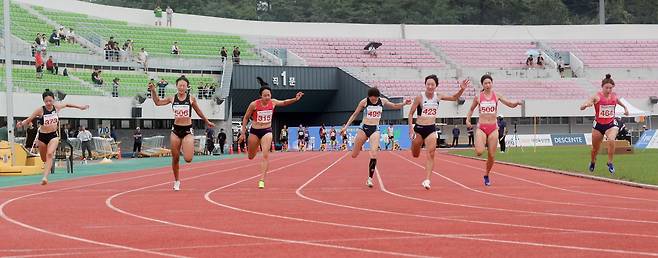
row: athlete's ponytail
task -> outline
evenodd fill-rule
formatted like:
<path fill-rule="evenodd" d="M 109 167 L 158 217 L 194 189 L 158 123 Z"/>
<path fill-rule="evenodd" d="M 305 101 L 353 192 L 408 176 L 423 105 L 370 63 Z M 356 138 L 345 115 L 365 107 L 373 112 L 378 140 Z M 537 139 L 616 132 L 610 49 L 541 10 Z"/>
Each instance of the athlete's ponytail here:
<path fill-rule="evenodd" d="M 601 86 L 602 86 L 609 83 L 610 85 L 611 83 L 614 87 L 615 83 L 613 79 L 612 79 L 610 74 L 606 74 L 605 77 L 606 78 L 602 80 L 602 82 Z"/>

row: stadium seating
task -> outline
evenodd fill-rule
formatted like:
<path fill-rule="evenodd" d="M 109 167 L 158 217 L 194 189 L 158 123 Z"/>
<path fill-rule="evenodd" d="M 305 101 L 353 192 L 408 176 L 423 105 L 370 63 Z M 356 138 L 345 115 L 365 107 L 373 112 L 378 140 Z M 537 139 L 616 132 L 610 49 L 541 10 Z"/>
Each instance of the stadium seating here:
<path fill-rule="evenodd" d="M 34 43 L 37 33 L 42 33 L 46 34 L 46 40 L 48 40 L 54 27 L 49 25 L 44 21 L 29 13 L 26 10 L 15 4 L 11 4 L 11 14 L 12 24 L 11 28 L 12 34 L 30 44 Z M 48 43 L 47 51 L 60 52 L 88 53 L 88 50 L 77 44 L 71 44 L 61 40 L 60 46 L 56 46 L 52 43 Z"/>
<path fill-rule="evenodd" d="M 467 67 L 508 68 L 524 68 L 527 57 L 526 52 L 531 49 L 536 49 L 535 45 L 528 41 L 478 41 L 456 40 L 436 40 L 431 43 L 444 52 L 448 57 L 459 65 Z"/>
<path fill-rule="evenodd" d="M 361 67 L 365 66 L 372 67 L 443 67 L 444 65 L 435 58 L 429 51 L 424 48 L 415 40 L 373 40 L 384 44 L 376 50 L 377 56 L 371 56 L 363 48 L 371 41 L 366 39 L 319 38 L 296 38 L 279 38 L 265 44 L 269 47 L 276 48 L 284 48 L 289 50 L 303 58 L 309 66 L 334 66 Z"/>
<path fill-rule="evenodd" d="M 380 89 L 384 95 L 391 97 L 404 97 L 415 96 L 426 90 L 422 80 L 374 80 L 367 83 L 372 87 L 376 87 Z M 444 94 L 454 94 L 459 88 L 457 81 L 447 81 L 443 80 L 439 81 L 439 85 L 437 92 Z M 473 89 L 465 91 L 463 95 L 465 97 L 470 96 L 474 96 Z"/>
<path fill-rule="evenodd" d="M 136 72 L 114 71 L 102 71 L 101 76 L 103 78 L 104 82 L 103 86 L 99 86 L 99 89 L 108 93 L 111 93 L 112 89 L 112 80 L 115 78 L 119 78 L 119 97 L 133 96 L 140 94 L 146 94 L 147 90 L 147 86 L 150 79 L 147 74 Z M 185 75 L 189 79 L 192 87 L 192 93 L 196 92 L 196 86 L 202 83 L 210 83 L 217 82 L 217 79 L 208 75 L 203 76 L 199 75 Z M 166 94 L 172 94 L 176 92 L 175 85 L 175 80 L 181 75 L 177 74 L 171 74 L 163 73 L 156 75 L 160 78 L 167 80 L 169 84 L 166 90 Z M 80 69 L 79 70 L 73 71 L 72 74 L 89 83 L 93 84 L 91 77 L 92 70 Z M 154 81 L 158 83 L 158 78 Z"/>
<path fill-rule="evenodd" d="M 45 89 L 49 89 L 53 91 L 60 90 L 68 94 L 75 95 L 87 95 L 96 96 L 103 95 L 103 91 L 97 91 L 87 86 L 82 84 L 78 81 L 73 80 L 69 77 L 58 75 L 54 75 L 45 70 L 41 79 L 36 78 L 35 68 L 28 66 L 13 66 L 13 82 L 15 90 L 13 91 L 24 91 L 32 93 L 42 93 Z M 3 79 L 0 85 L 2 91 L 6 89 L 4 82 L 5 69 L 4 66 L 0 66 L 0 75 Z"/>
<path fill-rule="evenodd" d="M 578 99 L 587 97 L 586 91 L 579 86 L 575 81 L 571 80 L 540 81 L 538 80 L 497 80 L 494 85 L 495 91 L 510 99 Z M 379 81 L 370 81 L 369 85 L 380 88 L 385 95 L 390 96 L 401 96 L 405 97 L 418 95 L 425 87 L 422 80 L 381 80 Z M 439 81 L 438 92 L 444 94 L 452 94 L 458 90 L 458 83 L 455 81 Z M 473 98 L 477 92 L 482 87 L 478 86 L 476 89 L 472 87 L 466 90 L 462 97 L 468 99 Z"/>
<path fill-rule="evenodd" d="M 557 41 L 549 42 L 549 45 L 558 51 L 570 51 L 583 61 L 586 66 L 593 68 L 630 68 L 653 67 L 658 67 L 658 41 L 654 40 L 609 40 L 605 41 Z"/>
<path fill-rule="evenodd" d="M 635 99 L 639 98 L 644 99 L 649 98 L 649 96 L 658 96 L 658 80 L 615 80 L 615 86 L 614 91 L 618 96 L 626 98 Z M 601 85 L 601 81 L 592 81 L 592 84 L 598 89 Z"/>
<path fill-rule="evenodd" d="M 95 18 L 82 14 L 63 12 L 59 11 L 47 10 L 40 7 L 33 7 L 38 11 L 61 24 L 67 27 L 74 28 L 79 36 L 98 35 L 102 37 L 101 44 L 104 45 L 110 37 L 114 37 L 120 46 L 128 39 L 132 39 L 135 53 L 143 46 L 149 54 L 153 56 L 158 56 L 171 57 L 171 47 L 174 41 L 177 41 L 182 53 L 181 57 L 200 58 L 219 58 L 219 49 L 223 46 L 227 48 L 230 54 L 234 46 L 239 46 L 241 50 L 241 59 L 256 59 L 255 54 L 250 50 L 253 46 L 238 36 L 228 35 L 206 34 L 192 33 L 182 29 L 149 26 L 133 25 L 126 22 L 106 19 Z"/>

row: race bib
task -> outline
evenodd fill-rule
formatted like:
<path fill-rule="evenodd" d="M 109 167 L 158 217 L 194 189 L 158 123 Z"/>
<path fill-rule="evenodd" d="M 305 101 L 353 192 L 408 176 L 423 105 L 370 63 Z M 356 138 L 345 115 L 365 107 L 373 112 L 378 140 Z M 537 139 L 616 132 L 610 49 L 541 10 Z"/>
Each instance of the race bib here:
<path fill-rule="evenodd" d="M 601 105 L 600 107 L 599 114 L 599 118 L 613 118 L 615 115 L 615 109 L 616 105 Z"/>
<path fill-rule="evenodd" d="M 263 110 L 261 111 L 257 111 L 257 117 L 256 122 L 261 123 L 270 123 L 272 119 L 273 111 L 274 110 Z"/>
<path fill-rule="evenodd" d="M 383 110 L 381 106 L 368 106 L 366 110 L 366 118 L 371 119 L 380 119 L 382 114 L 382 110 Z"/>
<path fill-rule="evenodd" d="M 190 117 L 190 109 L 188 105 L 173 105 L 173 109 L 175 117 L 175 118 L 179 118 Z"/>
<path fill-rule="evenodd" d="M 489 101 L 482 101 L 484 102 L 480 102 L 480 113 L 483 114 L 495 114 L 497 110 L 496 103 L 497 102 Z"/>
<path fill-rule="evenodd" d="M 47 126 L 50 125 L 57 125 L 58 123 L 58 115 L 55 113 L 51 113 L 53 114 L 48 114 L 43 116 L 43 125 Z"/>
<path fill-rule="evenodd" d="M 426 117 L 431 117 L 435 118 L 437 117 L 438 109 L 438 104 L 436 103 L 426 103 L 422 105 L 421 116 Z"/>

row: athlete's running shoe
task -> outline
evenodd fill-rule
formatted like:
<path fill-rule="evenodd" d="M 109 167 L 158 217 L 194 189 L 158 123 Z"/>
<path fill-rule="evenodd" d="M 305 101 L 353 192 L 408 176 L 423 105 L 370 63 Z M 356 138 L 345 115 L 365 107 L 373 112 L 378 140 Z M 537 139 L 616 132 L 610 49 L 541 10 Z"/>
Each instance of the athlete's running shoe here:
<path fill-rule="evenodd" d="M 489 176 L 485 176 L 483 177 L 484 179 L 484 185 L 486 186 L 490 186 L 491 184 L 489 178 Z"/>
<path fill-rule="evenodd" d="M 265 188 L 265 184 L 264 180 L 259 180 L 258 187 L 260 189 L 261 189 Z"/>
<path fill-rule="evenodd" d="M 372 177 L 368 177 L 367 180 L 366 185 L 371 188 L 373 187 L 373 181 Z"/>
<path fill-rule="evenodd" d="M 608 163 L 607 162 L 608 170 L 612 176 L 613 175 L 615 174 L 615 169 L 613 163 Z"/>
<path fill-rule="evenodd" d="M 427 179 L 423 181 L 422 184 L 422 185 L 425 189 L 430 190 L 431 186 L 430 185 L 430 181 L 431 180 Z"/>
<path fill-rule="evenodd" d="M 180 189 L 180 181 L 175 181 L 173 186 L 173 190 L 175 191 L 179 191 Z"/>
<path fill-rule="evenodd" d="M 593 173 L 595 168 L 595 163 L 593 162 L 591 162 L 589 168 L 589 172 Z"/>

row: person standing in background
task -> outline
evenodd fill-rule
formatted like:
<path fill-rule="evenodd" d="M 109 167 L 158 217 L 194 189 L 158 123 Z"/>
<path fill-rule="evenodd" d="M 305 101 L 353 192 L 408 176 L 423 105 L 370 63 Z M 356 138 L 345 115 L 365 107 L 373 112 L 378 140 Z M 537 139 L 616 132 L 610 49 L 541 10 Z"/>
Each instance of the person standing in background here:
<path fill-rule="evenodd" d="M 220 146 L 220 153 L 223 154 L 224 154 L 224 146 L 226 142 L 227 137 L 225 133 L 223 127 L 221 130 L 220 128 L 220 133 L 218 135 L 218 142 Z"/>
<path fill-rule="evenodd" d="M 136 130 L 133 135 L 134 144 L 133 145 L 133 153 L 132 157 L 135 158 L 136 154 L 138 154 L 141 152 L 142 144 L 142 140 L 143 136 L 140 127 L 137 127 Z"/>
<path fill-rule="evenodd" d="M 156 6 L 155 10 L 154 8 L 155 22 L 155 26 L 162 26 L 162 9 L 158 6 Z"/>
<path fill-rule="evenodd" d="M 166 18 L 167 26 L 170 27 L 172 26 L 172 21 L 173 13 L 174 13 L 172 8 L 169 6 L 168 5 L 165 11 L 166 13 Z"/>
<path fill-rule="evenodd" d="M 506 125 L 506 123 L 504 120 L 502 115 L 499 115 L 498 120 L 498 127 L 499 137 L 500 151 L 501 153 L 505 153 L 506 149 L 505 139 L 508 132 Z"/>

